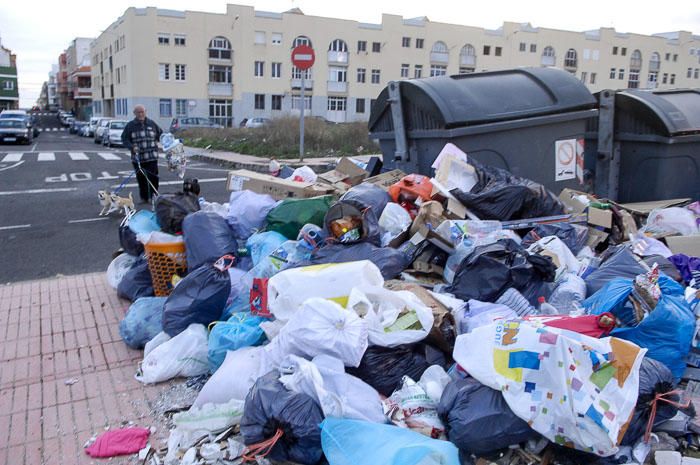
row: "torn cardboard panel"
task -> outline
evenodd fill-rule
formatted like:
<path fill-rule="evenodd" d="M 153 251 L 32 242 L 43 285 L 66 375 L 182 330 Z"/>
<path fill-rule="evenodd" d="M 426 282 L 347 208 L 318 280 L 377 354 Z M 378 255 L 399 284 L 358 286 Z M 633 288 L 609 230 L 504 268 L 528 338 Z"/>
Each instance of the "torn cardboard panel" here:
<path fill-rule="evenodd" d="M 401 169 L 396 169 L 394 170 L 371 177 L 365 179 L 364 182 L 370 183 L 378 186 L 386 190 L 391 186 L 399 181 L 407 175 Z"/>
<path fill-rule="evenodd" d="M 700 235 L 693 236 L 670 236 L 665 238 L 666 243 L 670 250 L 675 254 L 683 254 L 694 257 L 700 257 Z"/>
<path fill-rule="evenodd" d="M 307 198 L 336 193 L 335 189 L 330 186 L 317 184 L 313 183 L 293 181 L 247 170 L 237 170 L 228 172 L 227 184 L 227 188 L 232 191 L 249 190 L 256 193 L 269 195 L 278 201 L 287 198 Z"/>
<path fill-rule="evenodd" d="M 335 169 L 318 175 L 318 180 L 335 186 L 338 183 L 343 183 L 350 186 L 354 186 L 360 183 L 368 176 L 368 172 L 362 169 L 348 158 L 346 157 L 342 157 Z"/>

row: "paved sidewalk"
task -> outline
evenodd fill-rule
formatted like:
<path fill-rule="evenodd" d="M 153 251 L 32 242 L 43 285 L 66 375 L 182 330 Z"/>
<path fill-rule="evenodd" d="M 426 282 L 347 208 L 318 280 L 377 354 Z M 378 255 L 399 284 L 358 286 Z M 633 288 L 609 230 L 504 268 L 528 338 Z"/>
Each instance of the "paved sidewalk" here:
<path fill-rule="evenodd" d="M 132 422 L 136 426 L 158 426 L 159 419 L 151 413 L 158 398 L 173 383 L 163 383 L 156 386 L 144 386 L 133 377 L 143 351 L 129 350 L 118 334 L 118 324 L 128 308 L 129 302 L 118 298 L 107 282 L 104 272 L 17 283 L 0 286 L 0 464 L 22 465 L 107 463 L 107 460 L 92 459 L 83 452 L 83 445 L 91 436 L 104 432 L 107 427 L 117 428 Z M 159 426 L 157 433 L 151 436 L 151 445 L 159 446 L 167 430 Z M 109 464 L 136 463 L 133 457 L 110 459 Z"/>

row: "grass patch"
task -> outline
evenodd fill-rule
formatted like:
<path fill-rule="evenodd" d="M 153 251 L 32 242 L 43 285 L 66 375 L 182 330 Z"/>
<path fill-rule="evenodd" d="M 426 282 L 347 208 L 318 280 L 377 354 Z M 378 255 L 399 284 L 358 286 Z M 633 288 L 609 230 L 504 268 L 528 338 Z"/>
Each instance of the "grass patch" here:
<path fill-rule="evenodd" d="M 185 145 L 203 148 L 209 146 L 214 150 L 231 151 L 250 155 L 281 158 L 297 158 L 299 153 L 299 119 L 292 117 L 275 118 L 268 126 L 253 129 L 241 128 L 210 129 L 204 128 L 194 128 L 186 130 L 178 135 L 184 141 Z M 331 124 L 315 118 L 306 118 L 305 123 L 305 157 L 343 156 L 380 153 L 380 147 L 370 139 L 366 123 L 358 122 L 338 124 Z"/>

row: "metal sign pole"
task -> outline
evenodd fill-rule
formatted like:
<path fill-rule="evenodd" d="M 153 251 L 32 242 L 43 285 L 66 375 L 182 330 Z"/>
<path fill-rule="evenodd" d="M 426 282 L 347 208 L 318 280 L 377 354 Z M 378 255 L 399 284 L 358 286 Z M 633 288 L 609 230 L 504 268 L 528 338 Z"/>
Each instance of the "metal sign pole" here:
<path fill-rule="evenodd" d="M 300 123 L 300 139 L 299 154 L 300 162 L 303 162 L 304 154 L 304 139 L 305 127 L 304 123 L 305 103 L 305 78 L 306 70 L 303 70 L 301 77 L 301 94 L 300 92 L 301 100 Z"/>

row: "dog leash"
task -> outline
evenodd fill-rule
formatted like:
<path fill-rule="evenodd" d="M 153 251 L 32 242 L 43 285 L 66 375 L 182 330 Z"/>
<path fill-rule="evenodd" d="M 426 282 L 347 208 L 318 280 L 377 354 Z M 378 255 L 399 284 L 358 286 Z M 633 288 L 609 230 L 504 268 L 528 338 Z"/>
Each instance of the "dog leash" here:
<path fill-rule="evenodd" d="M 113 193 L 116 194 L 118 194 L 124 187 L 127 182 L 134 176 L 136 172 L 134 171 L 132 171 L 132 172 L 129 176 L 125 178 Z"/>

